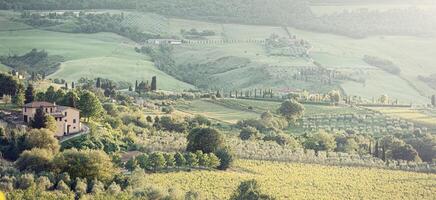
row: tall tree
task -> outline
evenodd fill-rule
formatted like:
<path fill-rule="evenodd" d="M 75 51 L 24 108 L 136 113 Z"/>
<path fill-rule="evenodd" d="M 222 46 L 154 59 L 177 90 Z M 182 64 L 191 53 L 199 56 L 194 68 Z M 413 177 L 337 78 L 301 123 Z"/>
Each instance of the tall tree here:
<path fill-rule="evenodd" d="M 25 101 L 24 86 L 21 84 L 19 84 L 16 94 L 14 95 L 12 100 L 14 104 L 16 104 L 18 106 L 23 106 Z"/>
<path fill-rule="evenodd" d="M 97 78 L 96 83 L 96 88 L 101 88 L 101 78 Z"/>
<path fill-rule="evenodd" d="M 34 88 L 32 84 L 29 84 L 25 92 L 25 101 L 26 105 L 28 103 L 30 103 L 34 101 Z"/>
<path fill-rule="evenodd" d="M 89 91 L 86 91 L 81 94 L 80 99 L 78 103 L 78 106 L 81 112 L 81 115 L 86 118 L 88 122 L 91 117 L 97 117 L 103 110 L 103 108 L 100 101 L 99 100 L 95 95 L 95 94 Z"/>
<path fill-rule="evenodd" d="M 152 91 L 156 91 L 157 89 L 157 80 L 156 76 L 153 76 L 152 78 L 151 85 L 151 89 Z"/>

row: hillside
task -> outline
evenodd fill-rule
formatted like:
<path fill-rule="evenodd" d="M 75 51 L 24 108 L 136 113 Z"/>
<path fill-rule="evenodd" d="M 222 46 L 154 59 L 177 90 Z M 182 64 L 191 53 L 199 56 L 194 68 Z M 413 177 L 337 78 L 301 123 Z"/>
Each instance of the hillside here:
<path fill-rule="evenodd" d="M 109 78 L 115 81 L 125 81 L 134 84 L 135 80 L 141 81 L 150 80 L 152 76 L 159 76 L 160 89 L 173 90 L 181 90 L 193 87 L 188 84 L 178 81 L 155 68 L 149 58 L 134 51 L 135 43 L 130 40 L 112 33 L 80 34 L 64 33 L 32 29 L 16 30 L 26 26 L 26 25 L 8 20 L 11 15 L 8 13 L 0 16 L 0 25 L 4 30 L 0 32 L 1 47 L 0 52 L 1 55 L 15 54 L 22 54 L 34 48 L 43 49 L 50 53 L 62 56 L 67 60 L 60 66 L 59 70 L 49 77 L 64 79 L 68 81 L 76 81 L 82 77 L 94 78 L 99 77 Z"/>
<path fill-rule="evenodd" d="M 436 73 L 431 57 L 435 52 L 432 47 L 436 44 L 435 37 L 391 36 L 380 36 L 357 39 L 329 34 L 310 32 L 288 27 L 264 26 L 218 23 L 172 18 L 156 14 L 122 11 L 124 17 L 122 24 L 127 27 L 136 28 L 143 33 L 158 34 L 164 37 L 174 36 L 183 39 L 182 30 L 213 31 L 214 35 L 198 39 L 192 39 L 190 43 L 172 47 L 171 55 L 162 55 L 173 59 L 174 65 L 171 69 L 155 68 L 149 55 L 139 54 L 134 51 L 135 43 L 123 37 L 110 33 L 83 34 L 54 32 L 49 30 L 63 31 L 63 26 L 44 27 L 43 30 L 33 29 L 27 25 L 11 20 L 12 17 L 18 18 L 18 13 L 2 12 L 1 20 L 3 31 L 0 35 L 4 41 L 1 54 L 22 53 L 34 48 L 45 49 L 50 53 L 65 57 L 67 61 L 62 64 L 59 71 L 50 77 L 74 80 L 85 75 L 92 78 L 97 73 L 117 81 L 145 80 L 149 80 L 152 75 L 158 75 L 163 84 L 161 89 L 183 89 L 190 88 L 194 85 L 201 88 L 231 90 L 257 88 L 272 88 L 278 92 L 305 89 L 316 92 L 325 92 L 338 89 L 349 95 L 358 95 L 370 99 L 385 94 L 404 103 L 428 103 L 428 97 L 436 91 L 420 80 L 419 76 Z M 289 57 L 268 54 L 262 42 L 269 38 L 272 34 L 285 38 L 289 35 L 308 42 L 311 46 L 308 56 Z M 316 66 L 314 62 L 320 63 L 323 67 L 340 73 L 343 78 L 331 80 L 328 84 L 324 84 L 328 79 L 322 74 L 316 74 L 308 79 L 301 79 L 295 75 Z M 402 70 L 400 74 L 391 74 L 368 64 L 362 60 L 366 55 L 379 57 L 391 61 Z M 122 13 L 115 10 L 101 10 L 97 13 Z M 181 80 L 189 84 L 183 83 L 174 79 Z M 418 65 L 421 70 L 415 70 Z"/>

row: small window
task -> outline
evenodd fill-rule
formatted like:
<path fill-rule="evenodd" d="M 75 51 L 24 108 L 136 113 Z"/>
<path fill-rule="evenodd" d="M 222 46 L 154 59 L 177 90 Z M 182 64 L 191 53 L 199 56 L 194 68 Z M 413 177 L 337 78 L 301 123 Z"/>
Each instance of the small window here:
<path fill-rule="evenodd" d="M 53 108 L 50 108 L 50 112 L 52 113 L 53 112 Z"/>
<path fill-rule="evenodd" d="M 25 106 L 24 111 L 25 112 L 27 112 L 27 108 Z"/>
<path fill-rule="evenodd" d="M 65 116 L 67 116 L 67 112 L 65 112 Z"/>
<path fill-rule="evenodd" d="M 76 123 L 76 119 L 73 119 L 73 123 L 75 124 Z"/>
<path fill-rule="evenodd" d="M 48 108 L 45 108 L 45 112 L 47 113 L 48 112 Z"/>

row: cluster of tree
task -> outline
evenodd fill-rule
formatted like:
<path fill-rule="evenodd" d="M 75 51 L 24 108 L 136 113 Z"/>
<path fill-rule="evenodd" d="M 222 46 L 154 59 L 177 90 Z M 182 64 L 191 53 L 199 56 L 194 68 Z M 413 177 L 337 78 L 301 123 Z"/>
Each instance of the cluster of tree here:
<path fill-rule="evenodd" d="M 208 36 L 214 36 L 216 32 L 209 30 L 198 31 L 197 29 L 193 28 L 189 30 L 188 31 L 184 29 L 180 29 L 182 30 L 180 31 L 184 38 L 189 39 L 203 39 Z"/>
<path fill-rule="evenodd" d="M 32 76 L 36 76 L 35 73 L 44 76 L 55 72 L 60 67 L 60 63 L 64 61 L 64 57 L 55 55 L 50 57 L 47 52 L 43 50 L 32 49 L 31 51 L 22 55 L 18 55 L 2 56 L 0 58 L 0 62 L 5 65 L 10 67 L 18 71 L 27 72 L 32 74 Z"/>
<path fill-rule="evenodd" d="M 126 37 L 136 42 L 144 42 L 152 38 L 159 38 L 160 36 L 141 32 L 137 27 L 126 26 L 123 22 L 124 18 L 124 14 L 94 13 L 89 13 L 81 12 L 77 14 L 71 12 L 42 14 L 38 13 L 33 13 L 31 14 L 26 12 L 21 15 L 21 19 L 23 22 L 35 27 L 47 27 L 61 24 L 68 23 L 68 26 L 56 26 L 53 30 L 76 33 L 87 33 L 110 32 Z"/>
<path fill-rule="evenodd" d="M 384 160 L 397 160 L 418 161 L 433 162 L 436 157 L 436 137 L 429 133 L 424 133 L 419 130 L 417 130 L 412 133 L 408 134 L 398 135 L 399 134 L 394 135 L 386 136 L 380 139 L 376 140 L 375 146 L 373 151 L 373 155 L 380 158 Z"/>
<path fill-rule="evenodd" d="M 166 153 L 154 152 L 149 155 L 145 154 L 145 153 L 130 159 L 129 161 L 125 163 L 125 168 L 131 171 L 135 170 L 138 167 L 145 170 L 155 172 L 163 170 L 174 169 L 199 168 L 208 168 L 212 169 L 220 166 L 220 160 L 215 154 L 211 153 L 204 153 L 201 151 L 196 151 L 195 153 L 189 152 L 183 154 L 179 152 L 174 154 L 172 153 Z"/>
<path fill-rule="evenodd" d="M 102 113 L 103 109 L 101 102 L 93 92 L 86 90 L 72 90 L 68 91 L 64 89 L 55 90 L 54 86 L 50 86 L 44 93 L 43 91 L 39 92 L 34 95 L 33 86 L 29 85 L 26 91 L 26 102 L 32 102 L 33 100 L 40 101 L 45 101 L 55 103 L 59 105 L 77 108 L 81 111 L 81 117 L 87 118 L 87 119 L 99 116 Z"/>
<path fill-rule="evenodd" d="M 152 91 L 156 91 L 157 89 L 157 77 L 155 76 L 153 76 L 150 85 L 148 81 L 145 81 L 147 82 L 141 81 L 139 84 L 137 80 L 135 83 L 135 92 L 140 93 L 138 94 L 146 93 Z M 134 90 L 130 87 L 129 90 L 130 91 Z"/>
<path fill-rule="evenodd" d="M 25 91 L 24 86 L 20 81 L 15 78 L 11 76 L 6 74 L 0 73 L 0 96 L 4 98 L 3 99 L 6 104 L 11 103 L 8 101 L 10 101 L 18 106 L 20 106 L 24 105 L 25 99 Z"/>
<path fill-rule="evenodd" d="M 377 67 L 387 72 L 392 74 L 397 75 L 401 73 L 401 69 L 391 61 L 389 60 L 383 59 L 378 57 L 365 55 L 363 59 L 363 61 L 364 61 L 370 65 L 373 66 Z"/>
<path fill-rule="evenodd" d="M 3 158 L 14 161 L 18 158 L 23 151 L 34 149 L 32 148 L 47 149 L 56 153 L 59 151 L 59 145 L 57 139 L 54 138 L 54 133 L 47 129 L 35 129 L 27 132 L 18 130 L 10 130 L 8 129 L 0 131 L 0 151 Z"/>

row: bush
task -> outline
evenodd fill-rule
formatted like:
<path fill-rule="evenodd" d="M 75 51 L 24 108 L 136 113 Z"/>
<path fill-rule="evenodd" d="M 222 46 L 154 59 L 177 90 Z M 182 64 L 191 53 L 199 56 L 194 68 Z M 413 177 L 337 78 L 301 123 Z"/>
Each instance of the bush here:
<path fill-rule="evenodd" d="M 235 192 L 231 197 L 230 199 L 233 200 L 271 200 L 276 199 L 265 194 L 261 194 L 258 184 L 256 180 L 248 180 L 250 181 L 245 181 L 240 184 L 238 188 Z"/>
<path fill-rule="evenodd" d="M 192 129 L 187 138 L 188 140 L 187 150 L 193 152 L 200 150 L 205 153 L 211 153 L 223 147 L 224 143 L 224 140 L 222 135 L 218 130 L 211 128 L 194 128 L 196 129 Z"/>
<path fill-rule="evenodd" d="M 52 169 L 52 163 L 53 155 L 51 151 L 46 149 L 43 149 L 35 148 L 33 149 L 24 151 L 16 162 L 15 164 L 17 168 L 21 171 L 30 171 L 34 172 L 49 171 Z"/>
<path fill-rule="evenodd" d="M 224 170 L 228 169 L 232 165 L 234 158 L 233 154 L 229 148 L 224 148 L 217 150 L 215 154 L 220 160 L 220 164 L 217 169 Z"/>
<path fill-rule="evenodd" d="M 239 138 L 240 136 L 241 140 L 246 140 L 255 139 L 257 138 L 259 134 L 258 130 L 252 127 L 245 127 L 247 128 L 243 128 L 240 133 Z"/>

